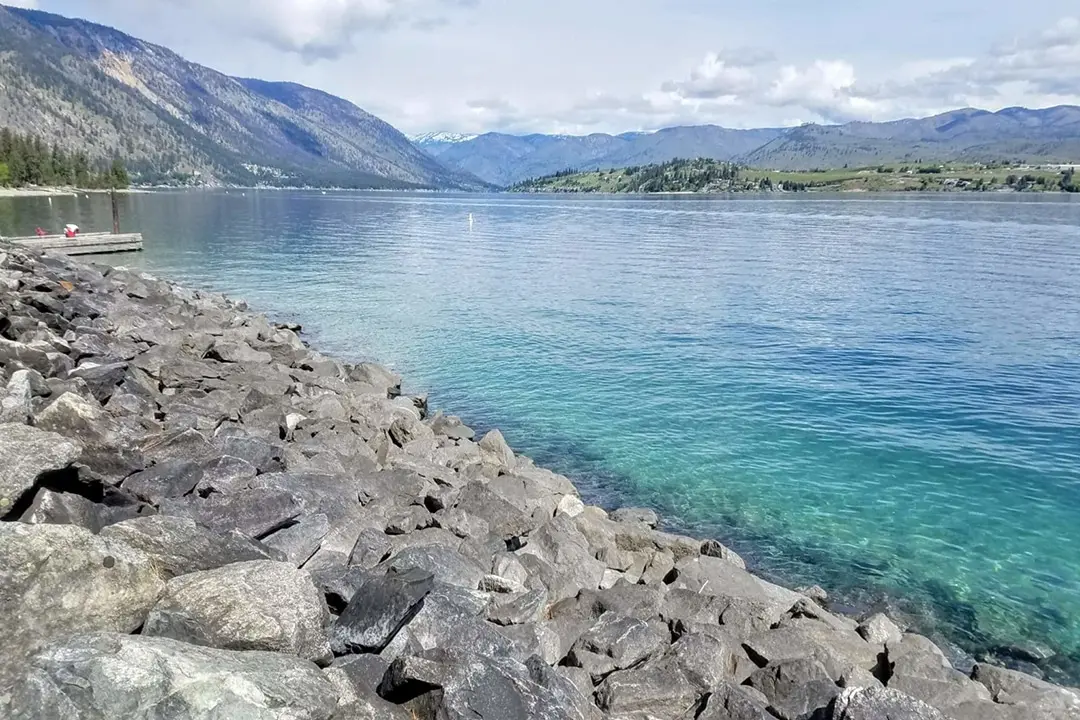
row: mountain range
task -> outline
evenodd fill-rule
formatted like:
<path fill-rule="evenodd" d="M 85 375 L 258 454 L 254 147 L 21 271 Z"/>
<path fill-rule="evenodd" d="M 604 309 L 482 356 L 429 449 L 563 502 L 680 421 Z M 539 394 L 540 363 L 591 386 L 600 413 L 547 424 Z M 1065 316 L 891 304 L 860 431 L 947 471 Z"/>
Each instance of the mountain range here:
<path fill-rule="evenodd" d="M 1080 162 L 1080 107 L 1062 106 L 1039 110 L 1010 108 L 995 112 L 973 109 L 958 110 L 926 118 L 877 123 L 857 122 L 839 125 L 807 125 L 791 128 L 733 130 L 715 126 L 673 127 L 650 133 L 594 134 L 586 136 L 485 134 L 470 138 L 453 138 L 437 133 L 417 139 L 418 145 L 449 167 L 471 174 L 501 187 L 567 170 L 581 171 L 663 163 L 679 158 L 705 158 L 773 170 L 799 170 L 866 166 L 902 162 Z"/>
<path fill-rule="evenodd" d="M 188 61 L 169 50 L 97 24 L 37 11 L 0 6 L 0 126 L 33 133 L 72 150 L 84 150 L 100 162 L 115 156 L 124 158 L 137 181 L 147 183 L 311 185 L 356 187 L 447 188 L 478 189 L 485 185 L 475 178 L 444 166 L 390 125 L 341 98 L 300 85 L 231 77 Z"/>
<path fill-rule="evenodd" d="M 608 169 L 662 163 L 678 158 L 706 158 L 766 169 L 793 170 L 922 161 L 1080 162 L 1080 107 L 1063 106 L 1040 110 L 1013 108 L 993 112 L 967 108 L 923 119 L 739 130 L 708 125 L 619 134 L 541 135 L 430 133 L 410 138 L 347 100 L 299 84 L 233 77 L 186 60 L 173 52 L 102 25 L 43 12 L 0 5 L 0 126 L 37 135 L 68 150 L 82 150 L 101 165 L 116 157 L 124 158 L 136 182 L 146 184 L 320 186 L 481 190 L 501 187 L 566 170 Z"/>

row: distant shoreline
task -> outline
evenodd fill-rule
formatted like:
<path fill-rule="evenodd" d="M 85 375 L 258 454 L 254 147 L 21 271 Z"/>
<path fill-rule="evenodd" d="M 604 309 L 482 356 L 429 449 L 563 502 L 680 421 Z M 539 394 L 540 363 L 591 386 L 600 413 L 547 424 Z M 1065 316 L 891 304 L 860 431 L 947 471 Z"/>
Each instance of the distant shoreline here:
<path fill-rule="evenodd" d="M 97 189 L 83 189 L 71 187 L 43 187 L 9 188 L 0 187 L 0 198 L 39 197 L 72 197 L 80 195 L 99 194 L 109 193 L 109 190 Z M 128 194 L 148 192 L 148 190 L 134 188 L 116 189 L 117 194 Z"/>

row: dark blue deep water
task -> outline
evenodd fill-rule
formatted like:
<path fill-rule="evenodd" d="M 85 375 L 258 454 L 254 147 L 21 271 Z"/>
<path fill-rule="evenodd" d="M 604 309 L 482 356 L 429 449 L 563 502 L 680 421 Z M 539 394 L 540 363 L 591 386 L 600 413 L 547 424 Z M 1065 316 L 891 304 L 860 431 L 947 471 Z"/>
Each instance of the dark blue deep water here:
<path fill-rule="evenodd" d="M 477 427 L 500 426 L 516 448 L 572 476 L 593 503 L 652 505 L 671 527 L 719 537 L 744 552 L 757 569 L 791 584 L 817 582 L 848 603 L 864 606 L 887 601 L 970 652 L 1035 641 L 1059 652 L 1053 663 L 1075 677 L 1080 657 L 1080 201 L 1049 195 L 630 197 L 461 196 L 234 191 L 138 195 L 124 198 L 125 224 L 147 234 L 146 253 L 118 260 L 185 283 L 233 292 L 275 316 L 301 321 L 319 348 L 349 359 L 376 358 L 403 372 L 412 391 L 430 392 L 433 406 L 456 412 Z M 104 197 L 48 200 L 0 200 L 0 234 L 76 220 L 88 229 L 110 225 Z"/>

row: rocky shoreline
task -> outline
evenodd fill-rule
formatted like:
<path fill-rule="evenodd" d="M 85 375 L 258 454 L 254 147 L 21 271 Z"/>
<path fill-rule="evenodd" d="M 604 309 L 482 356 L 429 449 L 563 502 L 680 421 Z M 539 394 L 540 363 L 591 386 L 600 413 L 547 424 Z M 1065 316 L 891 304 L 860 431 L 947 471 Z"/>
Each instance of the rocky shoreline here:
<path fill-rule="evenodd" d="M 276 325 L 221 295 L 193 291 L 144 275 L 0 248 L 0 617 L 7 637 L 0 658 L 0 717 L 87 720 L 102 718 L 329 720 L 591 718 L 706 720 L 1003 720 L 1080 718 L 1080 693 L 984 663 L 967 675 L 954 669 L 935 645 L 880 614 L 854 619 L 830 613 L 823 593 L 791 591 L 747 573 L 742 558 L 718 542 L 664 533 L 651 510 L 604 511 L 584 504 L 570 481 L 515 454 L 496 430 L 480 438 L 457 418 L 428 413 L 425 398 L 402 396 L 400 378 L 375 364 L 346 365 L 306 347 L 293 326 Z"/>

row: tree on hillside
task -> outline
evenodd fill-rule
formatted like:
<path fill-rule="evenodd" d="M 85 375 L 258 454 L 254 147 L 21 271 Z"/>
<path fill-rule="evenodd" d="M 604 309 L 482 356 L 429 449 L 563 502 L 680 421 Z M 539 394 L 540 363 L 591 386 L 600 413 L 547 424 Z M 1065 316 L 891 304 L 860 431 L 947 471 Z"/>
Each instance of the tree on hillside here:
<path fill-rule="evenodd" d="M 130 183 L 129 175 L 123 163 L 118 157 L 113 160 L 109 175 L 110 187 L 114 189 L 123 189 L 129 187 Z"/>
<path fill-rule="evenodd" d="M 122 161 L 118 158 L 110 166 L 100 167 L 96 172 L 85 153 L 68 153 L 56 144 L 49 146 L 43 138 L 30 135 L 21 135 L 5 127 L 0 132 L 0 163 L 6 168 L 0 184 L 18 186 L 33 185 L 73 185 L 86 188 L 127 188 L 131 180 Z"/>

